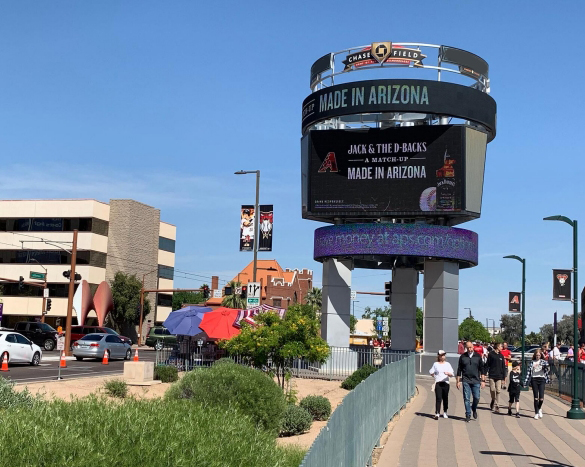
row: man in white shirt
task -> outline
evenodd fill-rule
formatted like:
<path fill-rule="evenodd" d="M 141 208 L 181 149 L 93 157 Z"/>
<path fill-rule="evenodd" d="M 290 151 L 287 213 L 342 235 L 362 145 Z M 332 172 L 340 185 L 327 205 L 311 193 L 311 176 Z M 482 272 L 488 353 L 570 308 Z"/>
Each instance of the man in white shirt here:
<path fill-rule="evenodd" d="M 560 344 L 561 343 L 557 342 L 556 346 L 554 346 L 550 353 L 551 357 L 552 357 L 552 361 L 548 361 L 554 374 L 559 378 L 559 367 L 558 365 L 560 361 L 561 352 L 560 351 Z"/>

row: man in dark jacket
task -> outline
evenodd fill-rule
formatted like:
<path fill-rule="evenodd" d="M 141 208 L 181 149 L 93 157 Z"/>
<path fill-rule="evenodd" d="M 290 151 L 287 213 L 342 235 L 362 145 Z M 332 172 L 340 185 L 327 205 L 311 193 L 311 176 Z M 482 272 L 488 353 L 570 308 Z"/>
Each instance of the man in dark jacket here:
<path fill-rule="evenodd" d="M 487 363 L 487 371 L 489 375 L 490 382 L 489 380 L 491 398 L 490 409 L 495 411 L 495 413 L 499 413 L 499 399 L 502 383 L 505 379 L 505 372 L 506 364 L 505 358 L 501 352 L 502 344 L 496 343 L 493 350 L 488 356 Z"/>
<path fill-rule="evenodd" d="M 457 381 L 456 386 L 459 390 L 461 386 L 461 382 L 463 382 L 463 393 L 466 415 L 466 422 L 470 421 L 472 411 L 474 419 L 477 419 L 477 408 L 480 397 L 480 388 L 485 387 L 485 373 L 482 355 L 474 351 L 472 342 L 468 341 L 466 344 L 466 352 L 460 356 L 457 372 Z M 472 393 L 473 395 L 473 405 L 470 401 Z"/>

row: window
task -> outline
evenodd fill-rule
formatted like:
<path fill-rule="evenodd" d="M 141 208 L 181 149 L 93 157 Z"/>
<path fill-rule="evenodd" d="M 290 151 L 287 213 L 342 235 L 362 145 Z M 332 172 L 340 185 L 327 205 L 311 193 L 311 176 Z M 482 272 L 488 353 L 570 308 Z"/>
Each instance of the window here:
<path fill-rule="evenodd" d="M 27 323 L 25 322 L 19 322 L 21 323 L 17 323 L 15 327 L 15 330 L 19 331 L 23 331 L 26 330 Z"/>
<path fill-rule="evenodd" d="M 5 218 L 0 220 L 0 231 L 35 231 L 39 232 L 60 231 L 70 232 L 76 229 L 82 232 L 90 232 L 102 235 L 107 236 L 108 232 L 109 223 L 105 220 L 94 218 Z"/>
<path fill-rule="evenodd" d="M 96 341 L 94 342 L 101 341 L 103 337 L 103 336 L 98 334 L 88 334 L 81 339 L 84 341 Z"/>
<path fill-rule="evenodd" d="M 32 332 L 34 332 L 38 330 L 40 331 L 41 329 L 38 323 L 30 323 L 29 327 L 29 331 Z"/>
<path fill-rule="evenodd" d="M 110 343 L 121 343 L 121 341 L 117 336 L 113 335 L 108 335 L 105 340 Z"/>
<path fill-rule="evenodd" d="M 47 332 L 56 332 L 56 330 L 52 327 L 49 325 L 45 323 L 38 323 L 38 325 L 42 331 Z"/>
<path fill-rule="evenodd" d="M 172 295 L 168 294 L 158 293 L 157 296 L 157 305 L 160 306 L 168 307 L 172 307 Z"/>
<path fill-rule="evenodd" d="M 277 307 L 281 307 L 281 304 L 282 300 L 280 299 L 273 299 L 273 306 Z"/>
<path fill-rule="evenodd" d="M 5 340 L 10 343 L 17 343 L 16 336 L 16 334 L 8 334 Z"/>
<path fill-rule="evenodd" d="M 154 334 L 157 335 L 162 335 L 164 334 L 164 330 L 160 328 L 158 328 L 154 330 Z"/>
<path fill-rule="evenodd" d="M 163 237 L 159 237 L 159 249 L 165 251 L 173 253 L 175 253 L 175 240 L 170 239 Z"/>
<path fill-rule="evenodd" d="M 174 267 L 166 266 L 162 265 L 158 265 L 158 277 L 161 278 L 172 280 L 174 279 Z"/>
<path fill-rule="evenodd" d="M 31 343 L 27 338 L 19 334 L 17 334 L 13 336 L 15 336 L 18 344 L 30 345 Z"/>

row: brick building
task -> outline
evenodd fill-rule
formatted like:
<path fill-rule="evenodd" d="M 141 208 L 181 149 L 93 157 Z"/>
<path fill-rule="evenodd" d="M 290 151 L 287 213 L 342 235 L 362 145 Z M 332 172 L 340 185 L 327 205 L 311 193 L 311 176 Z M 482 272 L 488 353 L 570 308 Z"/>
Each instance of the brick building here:
<path fill-rule="evenodd" d="M 276 260 L 257 260 L 257 277 L 256 281 L 260 283 L 262 288 L 261 304 L 265 304 L 285 308 L 296 303 L 303 303 L 307 294 L 313 286 L 313 274 L 312 270 L 306 269 L 283 269 Z M 253 280 L 253 262 L 251 262 L 231 280 L 240 282 L 244 285 Z M 208 306 L 220 306 L 222 298 L 210 298 L 206 304 Z M 218 289 L 217 283 L 212 283 L 212 289 Z"/>

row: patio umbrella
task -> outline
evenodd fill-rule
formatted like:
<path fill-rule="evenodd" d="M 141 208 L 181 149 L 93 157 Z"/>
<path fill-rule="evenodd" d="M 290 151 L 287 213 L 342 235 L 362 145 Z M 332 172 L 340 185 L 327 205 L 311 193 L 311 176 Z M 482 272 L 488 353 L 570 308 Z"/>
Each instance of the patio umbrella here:
<path fill-rule="evenodd" d="M 221 307 L 204 315 L 200 327 L 207 335 L 210 339 L 229 339 L 239 334 L 240 330 L 232 325 L 233 324 L 240 310 Z"/>
<path fill-rule="evenodd" d="M 163 326 L 168 329 L 171 334 L 179 335 L 194 336 L 202 332 L 200 325 L 206 313 L 211 312 L 211 308 L 207 307 L 190 306 L 182 309 L 171 312 L 167 319 L 163 322 Z"/>

